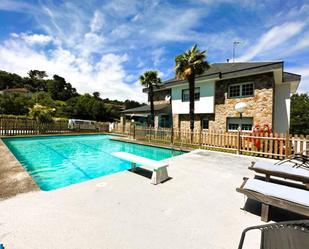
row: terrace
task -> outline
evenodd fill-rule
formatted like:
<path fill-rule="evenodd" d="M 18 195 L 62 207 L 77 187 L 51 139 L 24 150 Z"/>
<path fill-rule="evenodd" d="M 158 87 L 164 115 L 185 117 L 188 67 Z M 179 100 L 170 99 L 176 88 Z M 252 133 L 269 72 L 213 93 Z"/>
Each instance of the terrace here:
<path fill-rule="evenodd" d="M 272 161 L 268 159 L 258 159 L 250 157 L 203 150 L 196 150 L 189 153 L 166 160 L 170 163 L 169 174 L 173 179 L 155 186 L 151 185 L 146 177 L 126 171 L 52 191 L 37 191 L 21 194 L 13 198 L 0 202 L 1 231 L 0 236 L 1 241 L 9 248 L 69 248 L 150 248 L 236 248 L 238 244 L 242 230 L 249 226 L 261 224 L 259 213 L 260 205 L 253 201 L 248 201 L 240 194 L 234 190 L 240 185 L 244 176 L 252 177 L 253 173 L 248 170 L 251 161 Z M 301 218 L 297 215 L 274 208 L 270 212 L 271 219 L 275 221 Z M 258 248 L 259 238 L 253 231 L 246 239 L 246 248 Z M 246 204 L 246 211 L 240 209 Z"/>

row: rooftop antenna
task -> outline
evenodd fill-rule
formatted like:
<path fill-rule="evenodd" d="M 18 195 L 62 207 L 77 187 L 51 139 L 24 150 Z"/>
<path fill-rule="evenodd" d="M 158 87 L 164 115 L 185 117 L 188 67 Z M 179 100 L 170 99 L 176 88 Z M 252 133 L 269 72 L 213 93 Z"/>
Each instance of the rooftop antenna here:
<path fill-rule="evenodd" d="M 236 46 L 241 44 L 241 42 L 239 41 L 234 41 L 233 44 L 233 62 L 235 62 L 235 50 Z"/>

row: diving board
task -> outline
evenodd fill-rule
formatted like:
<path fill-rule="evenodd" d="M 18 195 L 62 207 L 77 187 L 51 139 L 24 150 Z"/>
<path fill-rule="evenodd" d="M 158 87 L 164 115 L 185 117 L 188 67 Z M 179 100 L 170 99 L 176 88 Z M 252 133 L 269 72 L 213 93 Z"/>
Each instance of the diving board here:
<path fill-rule="evenodd" d="M 116 152 L 112 153 L 112 155 L 118 158 L 126 161 L 131 162 L 131 168 L 134 173 L 136 166 L 136 164 L 140 165 L 140 167 L 145 167 L 149 169 L 153 172 L 152 175 L 151 182 L 152 184 L 156 184 L 161 183 L 169 178 L 168 175 L 167 169 L 168 165 L 168 163 L 161 161 L 157 161 L 125 152 Z"/>

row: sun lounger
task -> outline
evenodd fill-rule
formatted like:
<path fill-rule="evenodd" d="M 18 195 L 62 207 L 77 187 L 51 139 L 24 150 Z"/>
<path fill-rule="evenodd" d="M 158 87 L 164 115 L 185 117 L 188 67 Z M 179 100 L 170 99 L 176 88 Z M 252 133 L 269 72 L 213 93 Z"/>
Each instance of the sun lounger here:
<path fill-rule="evenodd" d="M 279 165 L 266 162 L 252 162 L 252 164 L 249 168 L 249 169 L 261 174 L 265 174 L 266 176 L 266 181 L 269 181 L 271 176 L 274 176 L 301 182 L 308 188 L 309 188 L 309 169 L 300 167 L 293 167 L 293 165 L 289 163 L 287 163 Z"/>
<path fill-rule="evenodd" d="M 292 221 L 275 223 L 265 225 L 249 227 L 244 230 L 241 237 L 238 249 L 242 249 L 244 244 L 245 236 L 248 231 L 257 230 L 261 230 L 261 237 L 260 248 L 265 249 L 272 249 L 276 248 L 285 249 L 303 249 L 308 248 L 309 242 L 309 220 L 300 220 L 296 221 Z"/>
<path fill-rule="evenodd" d="M 293 154 L 289 156 L 285 159 L 281 160 L 275 164 L 279 165 L 287 163 L 292 163 L 294 167 L 304 167 L 309 169 L 309 158 L 308 154 L 309 150 L 304 150 L 298 153 Z"/>
<path fill-rule="evenodd" d="M 145 167 L 152 170 L 153 171 L 151 181 L 152 184 L 156 184 L 161 183 L 169 178 L 168 175 L 167 171 L 168 163 L 161 161 L 157 161 L 146 158 L 132 154 L 125 152 L 113 152 L 112 155 L 123 160 L 131 162 L 131 168 L 133 172 L 136 168 L 136 164 L 140 165 L 140 167 Z"/>
<path fill-rule="evenodd" d="M 268 221 L 269 206 L 274 206 L 304 215 L 309 217 L 309 191 L 295 188 L 278 184 L 263 181 L 255 179 L 251 179 L 245 178 L 243 183 L 240 188 L 235 189 L 239 192 L 245 194 L 248 198 L 256 200 L 262 203 L 261 217 L 262 221 Z"/>

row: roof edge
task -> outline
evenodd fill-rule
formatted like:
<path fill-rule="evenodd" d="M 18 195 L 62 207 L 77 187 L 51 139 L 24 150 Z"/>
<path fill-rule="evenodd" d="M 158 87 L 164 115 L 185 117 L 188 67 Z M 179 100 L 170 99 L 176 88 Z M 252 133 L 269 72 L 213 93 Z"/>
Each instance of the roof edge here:
<path fill-rule="evenodd" d="M 273 65 L 281 64 L 282 70 L 283 72 L 284 62 L 285 61 L 276 61 L 272 62 L 266 62 L 267 64 L 256 66 L 254 66 L 247 68 L 225 72 L 218 71 L 218 72 L 208 74 L 204 74 L 196 76 L 196 79 L 205 78 L 210 78 L 211 80 L 211 76 L 217 76 L 220 78 L 224 75 L 226 75 L 234 73 L 249 71 L 250 70 L 255 69 L 272 66 Z M 171 79 L 169 79 L 161 83 L 160 86 L 164 86 L 164 88 L 175 84 L 176 82 L 182 84 L 180 83 L 184 80 L 179 80 L 175 78 Z M 146 93 L 148 92 L 148 88 L 144 88 L 142 92 Z M 213 63 L 213 65 L 219 64 L 221 63 Z M 160 87 L 156 89 L 157 90 L 159 90 Z M 246 62 L 242 62 L 242 63 L 246 63 Z M 249 62 L 247 62 L 247 63 L 251 63 Z M 271 71 L 271 70 L 272 69 L 268 70 Z"/>

